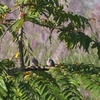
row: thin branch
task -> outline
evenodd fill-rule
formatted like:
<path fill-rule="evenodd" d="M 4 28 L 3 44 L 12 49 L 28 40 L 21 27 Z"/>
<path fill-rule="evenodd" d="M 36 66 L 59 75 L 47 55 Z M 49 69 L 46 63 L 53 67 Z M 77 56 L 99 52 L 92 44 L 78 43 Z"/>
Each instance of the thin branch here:
<path fill-rule="evenodd" d="M 19 33 L 19 38 L 18 43 L 19 47 L 20 59 L 20 66 L 23 70 L 25 68 L 24 64 L 23 51 L 23 26 L 20 30 L 19 28 L 19 32 L 18 35 Z"/>
<path fill-rule="evenodd" d="M 9 70 L 16 71 L 47 71 L 51 68 L 54 68 L 52 67 L 46 67 L 48 66 L 44 67 L 37 67 L 33 66 L 29 66 L 22 69 L 22 68 L 15 67 L 17 68 L 12 68 Z"/>
<path fill-rule="evenodd" d="M 21 8 L 18 6 L 18 7 L 10 11 L 9 13 L 12 13 L 17 10 Z"/>
<path fill-rule="evenodd" d="M 13 23 L 10 25 L 9 26 L 5 31 L 1 38 L 1 41 L 3 39 L 7 32 L 14 23 Z"/>
<path fill-rule="evenodd" d="M 37 68 L 33 66 L 23 69 L 26 71 L 36 71 L 34 70 L 41 71 L 46 71 L 50 69 L 51 68 L 53 67 L 43 67 L 45 68 L 39 67 Z"/>

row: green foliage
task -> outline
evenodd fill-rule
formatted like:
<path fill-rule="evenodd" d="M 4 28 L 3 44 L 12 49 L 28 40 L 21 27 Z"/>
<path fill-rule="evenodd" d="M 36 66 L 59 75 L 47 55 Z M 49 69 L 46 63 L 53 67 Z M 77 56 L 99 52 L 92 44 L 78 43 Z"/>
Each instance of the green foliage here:
<path fill-rule="evenodd" d="M 0 4 L 0 19 L 2 19 L 6 17 L 4 16 L 7 12 L 8 8 L 6 5 Z M 0 20 L 0 21 L 1 21 L 2 20 Z"/>
<path fill-rule="evenodd" d="M 51 73 L 54 78 L 55 78 L 58 85 L 60 89 L 61 94 L 64 98 L 62 99 L 67 100 L 73 100 L 77 99 L 78 100 L 82 100 L 82 96 L 81 95 L 77 89 L 77 86 L 76 88 L 77 85 L 75 87 L 75 83 L 73 83 L 73 76 L 72 78 L 69 73 L 68 75 L 67 72 L 62 69 L 56 68 L 54 68 L 50 70 Z M 70 80 L 71 77 L 71 81 Z"/>
<path fill-rule="evenodd" d="M 4 29 L 2 25 L 0 23 L 0 36 L 2 36 L 4 31 Z"/>
<path fill-rule="evenodd" d="M 85 64 L 81 63 L 83 64 L 68 64 L 64 65 L 61 67 L 63 71 L 64 74 L 65 72 L 65 74 L 67 73 L 72 76 L 69 78 L 70 82 L 76 86 L 77 86 L 78 89 L 80 86 L 83 86 L 85 90 L 90 90 L 91 96 L 92 98 L 96 99 L 100 99 L 99 92 L 100 91 L 99 87 L 100 83 L 99 78 L 100 73 L 98 72 L 100 72 L 100 68 L 95 66 L 91 64 Z M 68 76 L 67 74 L 66 76 Z"/>
<path fill-rule="evenodd" d="M 0 76 L 0 100 L 2 100 L 4 99 L 2 98 L 7 96 L 7 92 L 8 92 L 4 81 L 2 76 Z"/>
<path fill-rule="evenodd" d="M 29 100 L 27 99 L 33 100 L 34 97 L 34 100 L 41 100 L 39 99 L 46 100 L 64 100 L 68 99 L 68 100 L 70 99 L 75 100 L 73 99 L 77 98 L 77 100 L 81 100 L 82 98 L 81 94 L 78 91 L 75 85 L 70 83 L 69 78 L 70 80 L 70 76 L 68 75 L 69 76 L 63 75 L 65 74 L 61 72 L 62 70 L 58 68 L 52 68 L 50 71 L 50 73 L 46 72 L 32 71 L 34 72 L 18 72 L 12 71 L 14 72 L 10 73 L 11 71 L 6 72 L 6 74 L 4 78 L 6 85 L 8 93 L 7 94 L 5 98 L 8 98 L 6 99 L 11 100 L 13 98 L 15 100 L 19 99 L 20 100 Z M 59 76 L 58 74 L 59 72 Z"/>
<path fill-rule="evenodd" d="M 99 80 L 100 74 L 100 68 L 95 66 L 91 64 L 86 64 L 88 65 L 81 63 L 83 64 L 65 64 L 52 68 L 48 71 L 47 72 L 41 71 L 28 71 L 24 72 L 20 71 L 8 70 L 9 69 L 5 63 L 6 70 L 3 70 L 0 79 L 1 84 L 0 89 L 1 96 L 3 99 L 12 100 L 12 98 L 15 100 L 29 100 L 27 99 L 34 100 L 73 100 L 83 100 L 84 98 L 80 92 L 79 89 L 83 86 L 85 90 L 89 90 L 91 94 L 91 98 L 98 99 L 100 99 L 100 94 L 99 96 L 100 91 L 99 87 L 100 83 L 100 78 Z M 10 63 L 8 60 L 8 64 Z"/>
<path fill-rule="evenodd" d="M 5 18 L 7 13 L 8 7 L 5 5 L 0 4 L 0 36 L 3 35 L 4 30 L 5 31 L 3 27 L 2 22 Z"/>
<path fill-rule="evenodd" d="M 3 72 L 1 71 L 8 69 L 16 67 L 15 66 L 14 62 L 8 59 L 5 59 L 1 61 L 0 64 L 0 73 L 1 73 Z M 1 74 L 1 75 L 2 75 L 3 74 Z"/>
<path fill-rule="evenodd" d="M 91 38 L 88 38 L 90 37 L 86 35 L 82 32 L 73 32 L 75 33 L 71 32 L 66 32 L 66 35 L 65 32 L 61 32 L 61 35 L 60 33 L 59 38 L 62 40 L 60 41 L 64 40 L 67 44 L 67 47 L 70 49 L 72 49 L 77 46 L 79 46 L 79 48 L 83 47 L 83 49 L 86 49 L 84 50 L 88 52 L 89 47 L 91 42 L 92 42 Z"/>
<path fill-rule="evenodd" d="M 64 9 L 64 6 L 60 1 L 56 0 L 40 0 L 42 1 L 36 0 L 29 0 L 31 1 L 25 0 L 16 0 L 15 8 L 19 7 L 21 10 L 17 19 L 11 23 L 10 27 L 7 26 L 10 31 L 15 39 L 15 41 L 18 37 L 18 34 L 16 34 L 19 30 L 24 24 L 24 22 L 28 21 L 33 23 L 34 24 L 40 25 L 40 26 L 49 28 L 51 32 L 51 33 L 56 29 L 59 34 L 58 38 L 66 43 L 68 48 L 71 49 L 72 49 L 77 46 L 80 47 L 82 47 L 86 50 L 84 51 L 88 51 L 89 47 L 96 48 L 97 48 L 98 52 L 97 53 L 100 59 L 100 50 L 99 45 L 100 47 L 99 41 L 95 41 L 90 37 L 84 33 L 85 27 L 90 26 L 91 29 L 90 23 L 89 25 L 88 19 L 82 16 L 69 11 L 70 12 L 66 12 Z M 0 12 L 3 14 L 7 13 L 7 8 L 9 12 L 8 13 L 10 12 L 9 8 L 7 6 L 1 5 L 1 9 Z M 1 36 L 3 31 L 4 30 L 2 26 L 1 27 Z M 50 33 L 49 39 L 51 40 L 52 37 Z M 2 17 L 2 15 L 0 19 L 3 21 Z M 66 3 L 66 0 L 65 1 Z M 43 16 L 45 17 L 42 17 Z"/>
<path fill-rule="evenodd" d="M 87 90 L 91 91 L 91 96 L 95 97 L 96 99 L 100 99 L 99 92 L 100 94 L 100 81 L 99 77 L 100 73 L 100 68 L 95 66 L 91 64 L 87 65 L 82 63 L 83 64 L 68 64 L 58 65 L 53 68 L 49 68 L 51 69 L 47 71 L 40 70 L 36 71 L 37 70 L 31 71 L 20 71 L 19 69 L 15 68 L 15 66 L 14 62 L 8 59 L 7 59 L 0 61 L 0 73 L 1 71 L 0 78 L 0 99 L 9 100 L 62 100 L 83 100 L 84 98 L 79 90 L 82 86 Z M 95 41 L 90 37 L 84 33 L 85 28 L 89 26 L 91 28 L 87 18 L 84 18 L 83 16 L 75 14 L 71 12 L 66 12 L 64 9 L 64 5 L 58 0 L 16 0 L 15 6 L 13 7 L 18 8 L 19 16 L 14 20 L 12 21 L 11 22 L 9 18 L 10 24 L 4 22 L 7 22 L 5 18 L 6 14 L 14 12 L 12 7 L 11 9 L 4 5 L 0 4 L 0 36 L 2 36 L 4 32 L 10 31 L 15 41 L 15 42 L 19 42 L 18 40 L 23 43 L 21 48 L 24 48 L 24 63 L 29 66 L 30 64 L 29 56 L 31 55 L 32 49 L 30 45 L 27 41 L 27 37 L 25 36 L 24 31 L 20 34 L 19 35 L 20 29 L 24 29 L 23 26 L 26 21 L 33 22 L 31 23 L 36 24 L 42 27 L 45 27 L 50 29 L 50 34 L 49 39 L 51 40 L 53 31 L 56 30 L 59 35 L 58 37 L 60 41 L 64 41 L 69 49 L 72 49 L 78 46 L 79 48 L 83 47 L 85 51 L 89 52 L 89 47 L 93 48 L 97 48 L 98 52 L 97 52 L 100 59 L 100 43 L 99 41 Z M 68 8 L 68 3 L 65 1 Z M 6 31 L 4 27 L 6 27 Z M 23 36 L 21 37 L 22 34 Z M 20 40 L 22 39 L 23 41 Z"/>
<path fill-rule="evenodd" d="M 9 69 L 14 67 L 14 62 L 13 62 L 8 59 L 5 59 L 1 61 L 0 64 L 0 99 L 3 100 L 4 100 L 5 97 L 6 99 L 8 91 L 6 81 L 4 80 L 8 77 L 6 77 L 8 71 L 9 73 Z"/>

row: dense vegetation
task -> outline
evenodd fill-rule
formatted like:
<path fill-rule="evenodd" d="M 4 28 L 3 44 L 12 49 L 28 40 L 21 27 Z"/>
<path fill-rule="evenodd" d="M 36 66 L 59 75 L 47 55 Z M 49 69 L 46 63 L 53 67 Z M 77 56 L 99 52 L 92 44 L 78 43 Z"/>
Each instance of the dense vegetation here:
<path fill-rule="evenodd" d="M 53 31 L 56 31 L 58 35 L 58 40 L 64 42 L 69 50 L 76 48 L 80 49 L 82 48 L 86 51 L 84 52 L 88 52 L 92 49 L 96 48 L 97 50 L 98 57 L 100 60 L 100 42 L 97 40 L 95 40 L 89 36 L 84 33 L 84 30 L 88 27 L 92 30 L 91 26 L 89 22 L 90 19 L 88 19 L 80 15 L 74 13 L 70 11 L 65 10 L 69 5 L 67 1 L 67 0 L 64 1 L 66 5 L 65 7 L 60 0 L 16 0 L 15 5 L 11 8 L 7 7 L 6 5 L 0 4 L 0 36 L 2 40 L 8 31 L 11 33 L 12 39 L 18 46 L 18 50 L 19 50 L 12 58 L 4 59 L 0 62 L 0 99 L 3 100 L 57 100 L 79 100 L 90 99 L 88 98 L 96 100 L 100 99 L 100 94 L 99 96 L 100 88 L 99 89 L 100 81 L 100 72 L 99 74 L 100 69 L 99 67 L 92 64 L 78 63 L 77 61 L 75 64 L 61 63 L 55 65 L 55 67 L 47 68 L 40 66 L 42 68 L 30 68 L 30 61 L 29 57 L 32 53 L 34 50 L 31 48 L 30 43 L 26 43 L 27 37 L 25 33 L 25 29 L 24 25 L 27 21 L 40 26 L 43 28 L 48 28 L 50 31 L 49 39 L 52 44 L 52 35 Z M 8 19 L 5 17 L 9 14 L 14 12 L 15 10 L 18 14 L 18 16 L 16 16 L 16 19 Z M 19 56 L 20 63 L 20 67 L 16 66 L 15 61 L 14 63 L 13 58 L 18 59 Z M 81 90 L 83 90 L 82 89 L 87 92 L 88 92 L 88 97 L 86 98 Z"/>

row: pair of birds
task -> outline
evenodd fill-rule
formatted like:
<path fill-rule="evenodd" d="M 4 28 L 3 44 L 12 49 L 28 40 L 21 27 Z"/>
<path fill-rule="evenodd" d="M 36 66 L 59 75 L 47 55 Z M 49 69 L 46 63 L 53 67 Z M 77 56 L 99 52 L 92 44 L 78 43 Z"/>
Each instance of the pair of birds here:
<path fill-rule="evenodd" d="M 47 66 L 50 67 L 54 67 L 55 65 L 54 61 L 52 59 L 48 58 L 48 60 L 46 62 Z M 35 57 L 34 59 L 33 57 L 32 62 L 34 66 L 38 66 L 38 61 Z"/>

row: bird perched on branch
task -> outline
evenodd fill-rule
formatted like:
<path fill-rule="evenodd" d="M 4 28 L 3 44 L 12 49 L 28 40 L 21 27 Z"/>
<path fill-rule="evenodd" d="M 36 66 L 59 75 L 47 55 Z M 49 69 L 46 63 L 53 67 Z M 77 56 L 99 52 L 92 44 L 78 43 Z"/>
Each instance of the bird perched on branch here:
<path fill-rule="evenodd" d="M 38 67 L 38 60 L 35 58 L 32 59 L 33 66 Z"/>
<path fill-rule="evenodd" d="M 54 61 L 52 59 L 48 58 L 48 60 L 46 62 L 47 66 L 52 67 L 56 66 L 55 65 Z"/>

